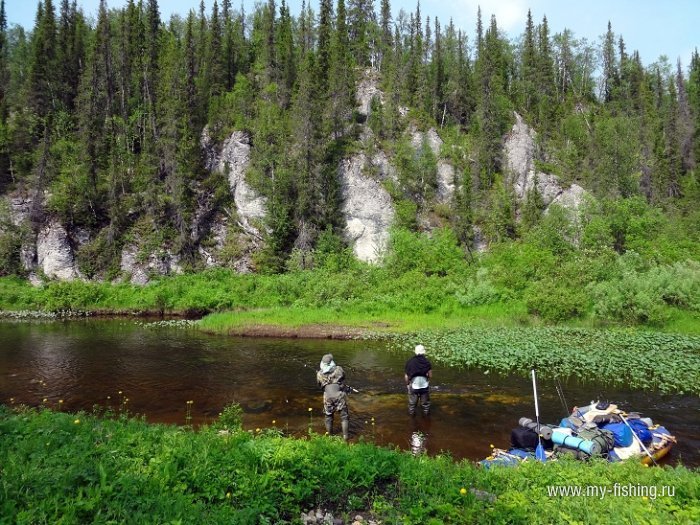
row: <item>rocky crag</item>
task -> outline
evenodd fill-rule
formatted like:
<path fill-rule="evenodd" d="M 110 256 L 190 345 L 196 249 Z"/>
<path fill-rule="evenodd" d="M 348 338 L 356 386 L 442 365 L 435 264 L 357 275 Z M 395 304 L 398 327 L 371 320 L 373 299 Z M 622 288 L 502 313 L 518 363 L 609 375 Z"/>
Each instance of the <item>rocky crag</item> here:
<path fill-rule="evenodd" d="M 250 162 L 251 140 L 247 132 L 235 131 L 221 144 L 215 144 L 205 127 L 200 140 L 207 170 L 225 175 L 233 204 L 223 212 L 216 210 L 207 198 L 200 199 L 191 226 L 191 234 L 203 266 L 212 267 L 227 265 L 240 272 L 254 271 L 253 255 L 264 244 L 266 202 L 245 179 Z M 397 171 L 390 156 L 380 148 L 368 125 L 362 125 L 359 151 L 339 162 L 338 171 L 342 199 L 341 210 L 345 224 L 344 235 L 359 261 L 379 263 L 389 240 L 389 231 L 395 219 L 394 204 L 385 183 L 398 184 Z M 21 265 L 35 283 L 44 278 L 66 280 L 85 278 L 76 264 L 76 251 L 91 238 L 87 231 L 70 231 L 54 218 L 49 218 L 38 227 L 29 228 L 34 200 L 41 197 L 15 194 L 4 197 L 9 217 L 5 227 L 22 232 Z M 585 190 L 577 185 L 564 186 L 557 177 L 537 170 L 535 160 L 538 156 L 536 132 L 516 113 L 515 123 L 504 141 L 505 172 L 518 202 L 522 205 L 531 189 L 536 188 L 547 211 L 554 204 L 573 210 L 578 209 L 586 196 Z M 136 239 L 124 244 L 121 252 L 119 280 L 127 280 L 136 284 L 146 284 L 154 275 L 179 274 L 183 269 L 180 257 L 167 246 L 147 248 Z M 437 184 L 435 203 L 450 205 L 459 182 L 454 168 L 442 154 L 443 143 L 436 129 L 419 130 L 410 123 L 405 134 L 416 151 L 426 143 L 437 160 Z M 373 98 L 383 103 L 384 95 L 380 89 L 378 72 L 370 69 L 363 73 L 356 96 L 357 111 L 368 120 Z M 232 236 L 237 249 L 233 255 L 226 253 L 226 247 Z M 421 225 L 430 230 L 430 221 L 422 221 Z M 483 242 L 476 249 L 485 249 Z"/>

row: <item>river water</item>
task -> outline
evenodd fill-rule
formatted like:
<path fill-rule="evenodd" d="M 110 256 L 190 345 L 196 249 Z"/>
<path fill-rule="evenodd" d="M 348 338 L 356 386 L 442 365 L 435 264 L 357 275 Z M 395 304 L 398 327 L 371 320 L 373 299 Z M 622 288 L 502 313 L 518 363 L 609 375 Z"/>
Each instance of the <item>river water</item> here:
<path fill-rule="evenodd" d="M 428 454 L 447 452 L 457 459 L 480 459 L 488 454 L 490 445 L 507 448 L 511 430 L 521 416 L 535 418 L 530 380 L 515 376 L 488 375 L 478 371 L 449 368 L 434 363 L 431 417 L 408 417 L 403 371 L 404 362 L 413 354 L 385 350 L 383 342 L 257 338 L 233 338 L 203 334 L 193 330 L 170 328 L 149 328 L 130 320 L 90 320 L 63 322 L 0 322 L 0 404 L 46 405 L 66 411 L 91 410 L 96 405 L 143 415 L 151 422 L 198 425 L 212 422 L 226 405 L 236 401 L 244 408 L 243 425 L 251 430 L 275 427 L 291 435 L 304 436 L 311 430 L 323 434 L 322 395 L 315 383 L 315 372 L 323 354 L 332 352 L 337 363 L 345 369 L 348 383 L 359 391 L 349 397 L 351 441 L 363 440 L 409 449 L 413 431 L 423 433 Z M 667 427 L 679 440 L 666 462 L 700 466 L 699 397 L 606 389 L 600 384 L 581 384 L 570 381 L 563 384 L 568 406 L 588 404 L 592 399 L 613 401 L 625 410 L 638 412 Z M 557 422 L 565 413 L 553 384 L 542 380 L 538 386 L 541 418 L 545 422 Z"/>

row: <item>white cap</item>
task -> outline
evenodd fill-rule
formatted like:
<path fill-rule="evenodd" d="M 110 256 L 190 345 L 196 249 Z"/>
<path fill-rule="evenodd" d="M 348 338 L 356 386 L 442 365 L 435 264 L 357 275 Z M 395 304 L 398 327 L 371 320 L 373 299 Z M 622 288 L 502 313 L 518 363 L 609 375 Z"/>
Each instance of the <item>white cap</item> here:
<path fill-rule="evenodd" d="M 418 355 L 424 355 L 426 352 L 425 347 L 421 344 L 420 344 L 415 347 L 415 354 Z"/>

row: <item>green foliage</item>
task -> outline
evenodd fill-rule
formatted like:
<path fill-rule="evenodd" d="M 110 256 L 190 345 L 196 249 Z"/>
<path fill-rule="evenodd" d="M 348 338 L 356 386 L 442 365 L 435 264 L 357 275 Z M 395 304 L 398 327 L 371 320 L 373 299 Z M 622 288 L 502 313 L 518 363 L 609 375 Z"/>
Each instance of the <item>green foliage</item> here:
<path fill-rule="evenodd" d="M 677 306 L 691 310 L 698 311 L 700 307 L 700 267 L 696 261 L 679 262 L 671 266 L 655 266 L 647 269 L 640 265 L 639 259 L 633 256 L 618 258 L 616 271 L 621 276 L 616 280 L 593 284 L 590 286 L 593 299 L 593 313 L 599 318 L 616 320 L 631 323 L 661 324 L 671 316 L 667 306 Z"/>
<path fill-rule="evenodd" d="M 231 431 L 238 431 L 242 430 L 243 416 L 243 408 L 237 403 L 230 403 L 232 404 L 225 406 L 219 416 L 216 427 L 220 426 L 224 429 Z"/>
<path fill-rule="evenodd" d="M 301 513 L 320 508 L 332 510 L 334 516 L 349 521 L 360 512 L 371 511 L 373 519 L 387 523 L 507 523 L 604 522 L 616 515 L 627 522 L 696 522 L 700 514 L 697 498 L 700 483 L 697 472 L 681 466 L 649 469 L 633 462 L 612 466 L 602 461 L 587 462 L 561 461 L 550 463 L 527 462 L 517 469 L 506 468 L 482 469 L 467 461 L 457 463 L 445 455 L 422 457 L 361 442 L 349 446 L 333 438 L 314 436 L 304 440 L 281 437 L 273 433 L 237 431 L 220 436 L 212 427 L 193 432 L 172 426 L 150 425 L 139 419 L 98 417 L 85 413 L 71 414 L 29 409 L 12 410 L 4 406 L 0 408 L 0 460 L 3 466 L 3 491 L 0 497 L 0 513 L 11 522 L 82 522 L 163 523 L 200 522 L 205 515 L 207 523 L 277 523 L 298 521 Z M 673 486 L 676 495 L 645 499 L 588 498 L 584 507 L 578 498 L 551 498 L 547 492 L 548 485 L 611 486 L 615 484 L 656 487 Z M 492 497 L 476 498 L 478 492 Z"/>
<path fill-rule="evenodd" d="M 589 309 L 589 300 L 585 291 L 561 280 L 547 278 L 533 284 L 525 293 L 525 299 L 528 311 L 550 322 L 560 322 L 583 316 Z"/>
<path fill-rule="evenodd" d="M 444 276 L 454 273 L 464 266 L 464 255 L 453 231 L 449 227 L 435 231 L 431 238 L 420 234 L 401 229 L 394 230 L 392 234 L 389 248 L 385 258 L 385 267 L 392 275 L 398 275 L 416 270 L 428 276 L 433 275 Z"/>
<path fill-rule="evenodd" d="M 450 366 L 461 366 L 501 373 L 516 372 L 526 377 L 532 368 L 536 368 L 542 377 L 563 379 L 570 376 L 582 381 L 602 382 L 642 390 L 658 389 L 663 392 L 700 393 L 700 337 L 657 333 L 558 327 L 545 327 L 481 328 L 476 326 L 449 330 L 426 330 L 411 334 L 397 334 L 390 336 L 392 348 L 404 350 L 420 342 L 431 349 L 431 358 Z"/>

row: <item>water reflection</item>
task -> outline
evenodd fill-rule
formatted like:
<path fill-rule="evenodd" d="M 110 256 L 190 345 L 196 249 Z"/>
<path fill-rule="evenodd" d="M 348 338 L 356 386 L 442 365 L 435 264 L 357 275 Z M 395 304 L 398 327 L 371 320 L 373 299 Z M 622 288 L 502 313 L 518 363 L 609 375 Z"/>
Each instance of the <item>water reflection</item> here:
<path fill-rule="evenodd" d="M 430 417 L 408 417 L 403 368 L 409 354 L 388 353 L 380 342 L 262 339 L 216 337 L 178 329 L 146 329 L 129 321 L 95 321 L 35 324 L 19 323 L 0 323 L 0 401 L 40 405 L 43 399 L 56 408 L 61 399 L 66 410 L 91 410 L 94 404 L 119 409 L 125 404 L 132 413 L 144 414 L 150 421 L 185 424 L 189 400 L 193 424 L 211 423 L 226 405 L 238 401 L 244 410 L 244 426 L 248 429 L 275 427 L 301 437 L 312 431 L 323 434 L 322 393 L 315 384 L 315 370 L 322 355 L 330 352 L 346 371 L 347 382 L 359 391 L 349 395 L 351 441 L 365 440 L 430 454 L 448 450 L 455 458 L 480 459 L 488 453 L 490 444 L 507 446 L 511 431 L 521 417 L 534 417 L 530 384 L 527 378 L 502 377 L 435 366 Z M 700 438 L 697 431 L 700 400 L 692 396 L 663 396 L 653 393 L 605 390 L 601 385 L 583 385 L 571 382 L 564 384 L 568 401 L 581 404 L 597 399 L 613 400 L 620 406 L 638 411 L 665 425 L 679 437 L 679 445 L 672 451 L 671 461 L 681 459 L 689 465 L 700 465 Z M 542 422 L 555 422 L 565 415 L 553 384 L 541 381 L 540 408 Z"/>

